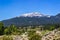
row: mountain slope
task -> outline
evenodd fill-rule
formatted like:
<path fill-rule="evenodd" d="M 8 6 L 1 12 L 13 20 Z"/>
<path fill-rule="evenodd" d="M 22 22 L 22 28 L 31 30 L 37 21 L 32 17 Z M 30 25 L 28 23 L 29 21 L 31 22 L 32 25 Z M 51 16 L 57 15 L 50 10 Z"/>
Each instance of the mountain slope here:
<path fill-rule="evenodd" d="M 59 14 L 55 16 L 49 16 L 37 13 L 30 13 L 26 14 L 21 15 L 23 16 L 13 18 L 11 19 L 1 21 L 5 24 L 3 25 L 7 26 L 13 24 L 17 26 L 25 26 L 36 25 L 36 26 L 39 25 L 52 24 L 60 24 L 60 17 L 59 19 L 60 15 Z"/>

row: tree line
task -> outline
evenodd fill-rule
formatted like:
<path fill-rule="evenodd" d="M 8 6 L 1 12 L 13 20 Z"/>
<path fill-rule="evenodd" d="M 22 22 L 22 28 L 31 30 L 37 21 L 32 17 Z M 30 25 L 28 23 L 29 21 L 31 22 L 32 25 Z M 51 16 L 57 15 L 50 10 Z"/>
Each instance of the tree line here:
<path fill-rule="evenodd" d="M 24 28 L 25 27 L 21 27 L 21 28 L 16 26 L 12 24 L 10 26 L 4 27 L 4 25 L 1 21 L 0 23 L 0 35 L 6 35 L 17 34 L 21 34 L 23 32 L 27 31 L 28 28 L 33 28 L 33 29 L 37 27 L 39 26 L 34 27 L 36 26 L 31 26 L 33 27 L 29 26 Z M 40 30 L 44 29 L 42 30 L 53 30 L 60 27 L 60 25 L 59 24 L 55 24 L 51 25 L 47 24 L 47 25 L 42 26 L 44 27 L 38 27 L 42 29 Z M 22 30 L 22 31 L 21 32 L 21 30 Z"/>

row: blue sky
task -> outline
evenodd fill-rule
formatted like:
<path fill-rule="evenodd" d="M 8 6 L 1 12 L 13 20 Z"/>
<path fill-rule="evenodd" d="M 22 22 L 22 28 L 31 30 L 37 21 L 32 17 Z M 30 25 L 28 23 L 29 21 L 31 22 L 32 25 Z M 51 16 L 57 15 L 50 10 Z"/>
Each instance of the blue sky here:
<path fill-rule="evenodd" d="M 18 16 L 20 16 L 22 14 L 32 12 L 39 12 L 46 15 L 55 15 L 59 13 L 60 13 L 60 0 L 0 0 L 0 20 L 3 20 L 11 18 Z"/>

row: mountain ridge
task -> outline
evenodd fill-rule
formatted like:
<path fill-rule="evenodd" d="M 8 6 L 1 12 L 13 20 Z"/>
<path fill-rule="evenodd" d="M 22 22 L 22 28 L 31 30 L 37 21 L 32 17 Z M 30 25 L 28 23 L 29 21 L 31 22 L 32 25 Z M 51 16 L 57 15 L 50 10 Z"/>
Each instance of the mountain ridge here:
<path fill-rule="evenodd" d="M 57 14 L 56 16 L 50 16 L 49 17 L 47 15 L 43 15 L 43 16 L 38 16 L 42 14 L 35 13 L 35 14 L 33 13 L 32 14 L 27 14 L 27 16 L 24 15 L 25 16 L 15 17 L 15 18 L 11 18 L 12 19 L 4 20 L 2 21 L 4 23 L 5 26 L 8 26 L 12 24 L 16 25 L 16 26 L 30 26 L 30 25 L 46 25 L 46 24 L 60 24 L 60 14 Z M 32 15 L 32 16 L 28 16 L 28 15 Z M 37 16 L 35 14 L 37 14 Z M 33 15 L 32 14 L 33 14 Z"/>

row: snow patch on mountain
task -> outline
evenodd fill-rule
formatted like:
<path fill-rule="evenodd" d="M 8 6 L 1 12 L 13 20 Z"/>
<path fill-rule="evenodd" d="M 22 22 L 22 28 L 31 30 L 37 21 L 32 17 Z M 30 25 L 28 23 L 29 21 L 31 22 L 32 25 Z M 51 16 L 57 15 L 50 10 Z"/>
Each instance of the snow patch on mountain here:
<path fill-rule="evenodd" d="M 51 16 L 44 15 L 38 12 L 33 12 L 31 13 L 27 13 L 20 16 L 24 17 L 49 17 Z"/>
<path fill-rule="evenodd" d="M 50 19 L 50 16 L 41 14 L 42 13 L 37 12 L 34 12 L 30 13 L 26 13 L 20 16 L 25 17 L 49 17 Z"/>

